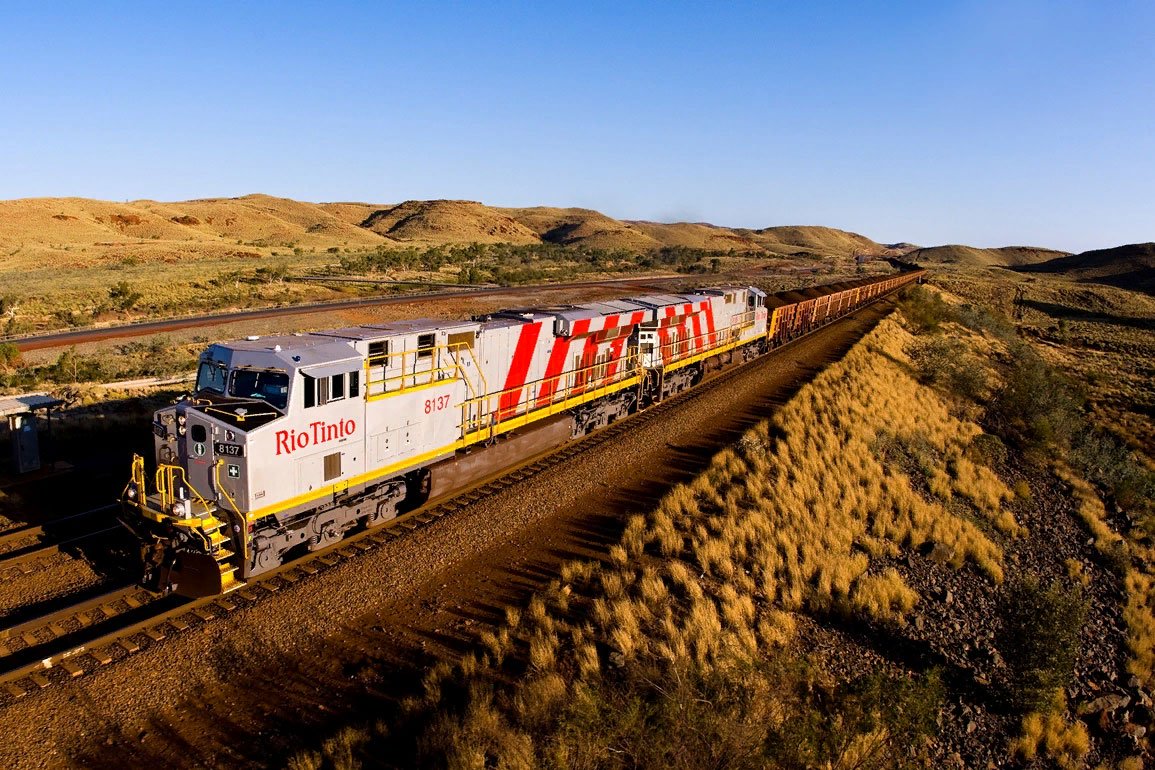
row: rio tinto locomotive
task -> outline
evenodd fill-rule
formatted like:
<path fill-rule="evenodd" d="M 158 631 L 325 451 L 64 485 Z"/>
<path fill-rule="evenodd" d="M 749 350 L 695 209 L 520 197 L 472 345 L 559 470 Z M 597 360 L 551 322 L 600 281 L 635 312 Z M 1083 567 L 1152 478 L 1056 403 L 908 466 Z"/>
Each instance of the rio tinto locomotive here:
<path fill-rule="evenodd" d="M 147 588 L 196 596 L 224 592 L 306 550 L 315 550 L 339 541 L 350 529 L 375 525 L 426 501 L 437 473 L 451 474 L 464 453 L 488 452 L 513 435 L 549 425 L 576 437 L 695 385 L 710 369 L 747 360 L 853 310 L 921 276 L 919 270 L 770 297 L 755 287 L 728 286 L 675 295 L 658 294 L 588 304 L 503 311 L 465 321 L 415 320 L 214 344 L 201 355 L 194 393 L 154 414 L 155 472 L 150 490 L 143 458 L 136 456 L 123 497 L 123 522 L 141 539 Z"/>

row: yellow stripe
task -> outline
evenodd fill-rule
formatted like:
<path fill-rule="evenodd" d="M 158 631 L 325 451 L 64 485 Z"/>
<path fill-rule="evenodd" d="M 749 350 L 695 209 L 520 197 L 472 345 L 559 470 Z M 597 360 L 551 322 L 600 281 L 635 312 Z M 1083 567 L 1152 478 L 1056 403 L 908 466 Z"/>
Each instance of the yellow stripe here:
<path fill-rule="evenodd" d="M 739 339 L 731 343 L 711 349 L 677 361 L 670 364 L 664 368 L 668 371 L 676 370 L 709 357 L 753 341 L 755 339 Z"/>
<path fill-rule="evenodd" d="M 459 381 L 460 378 L 454 377 L 435 381 L 420 385 L 411 386 L 407 388 L 371 395 L 366 395 L 366 401 L 375 401 L 412 392 L 445 385 L 451 385 Z"/>
<path fill-rule="evenodd" d="M 250 522 L 265 516 L 283 511 L 296 506 L 331 495 L 341 488 L 368 482 L 426 462 L 438 456 L 450 453 L 463 446 L 463 442 L 459 440 L 441 448 L 356 476 L 341 481 L 318 490 L 302 494 L 281 502 L 247 513 L 246 517 Z"/>
<path fill-rule="evenodd" d="M 489 438 L 493 435 L 499 435 L 532 422 L 563 412 L 568 409 L 637 385 L 640 381 L 640 376 L 633 376 L 610 385 L 601 387 L 578 396 L 573 397 L 501 422 L 494 426 L 492 430 L 485 428 L 467 434 L 462 445 L 467 446 Z"/>
<path fill-rule="evenodd" d="M 329 496 L 343 487 L 358 485 L 396 474 L 400 471 L 417 467 L 437 457 L 446 455 L 460 449 L 550 416 L 563 412 L 568 409 L 638 384 L 641 378 L 635 376 L 621 381 L 611 386 L 606 386 L 500 423 L 491 431 L 487 428 L 469 433 L 463 438 L 437 449 L 339 482 L 248 513 L 245 518 L 251 521 Z"/>

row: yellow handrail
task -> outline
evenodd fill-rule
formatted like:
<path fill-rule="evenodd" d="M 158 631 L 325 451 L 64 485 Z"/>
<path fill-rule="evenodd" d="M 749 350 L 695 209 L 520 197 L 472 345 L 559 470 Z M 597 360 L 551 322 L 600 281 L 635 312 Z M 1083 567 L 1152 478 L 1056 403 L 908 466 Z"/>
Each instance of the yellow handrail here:
<path fill-rule="evenodd" d="M 247 527 L 247 518 L 241 511 L 227 490 L 220 482 L 219 473 L 220 467 L 225 464 L 225 460 L 219 457 L 214 465 L 214 484 L 219 494 L 222 495 L 232 508 L 233 511 Z M 237 538 L 242 543 L 242 564 L 248 564 L 248 540 L 247 533 L 241 533 L 241 537 Z"/>
<path fill-rule="evenodd" d="M 211 507 L 207 501 L 191 484 L 188 480 L 184 469 L 180 466 L 165 464 L 160 464 L 157 469 L 155 479 L 161 509 L 167 511 L 170 505 L 177 500 L 177 482 L 184 486 L 197 502 L 201 503 L 206 511 Z"/>

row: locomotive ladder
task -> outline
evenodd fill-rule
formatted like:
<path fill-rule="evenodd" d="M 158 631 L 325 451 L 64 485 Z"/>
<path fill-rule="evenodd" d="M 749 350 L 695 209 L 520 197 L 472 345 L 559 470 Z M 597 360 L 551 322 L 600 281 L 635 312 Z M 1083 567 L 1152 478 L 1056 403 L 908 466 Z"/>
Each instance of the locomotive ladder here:
<path fill-rule="evenodd" d="M 228 524 L 215 515 L 214 508 L 188 480 L 182 467 L 164 464 L 159 464 L 157 470 L 155 480 L 161 510 L 164 511 L 179 498 L 178 491 L 182 487 L 193 495 L 188 502 L 194 517 L 186 522 L 178 519 L 175 523 L 179 526 L 185 526 L 197 533 L 205 543 L 206 550 L 212 557 L 219 571 L 221 591 L 226 592 L 240 585 L 236 577 L 237 564 L 234 551 L 230 549 L 232 539 L 223 530 Z M 143 470 L 143 459 L 139 462 Z"/>
<path fill-rule="evenodd" d="M 209 550 L 220 572 L 220 582 L 222 593 L 239 586 L 240 582 L 236 578 L 237 566 L 233 558 L 236 554 L 228 547 L 232 539 L 221 531 L 227 524 L 210 514 L 203 517 L 201 530 L 209 544 Z"/>

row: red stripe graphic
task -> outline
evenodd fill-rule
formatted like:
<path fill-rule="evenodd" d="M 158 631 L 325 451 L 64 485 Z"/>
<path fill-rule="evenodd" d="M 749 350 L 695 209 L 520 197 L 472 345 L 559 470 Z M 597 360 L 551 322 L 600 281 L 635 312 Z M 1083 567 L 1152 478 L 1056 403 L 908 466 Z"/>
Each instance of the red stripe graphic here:
<path fill-rule="evenodd" d="M 607 381 L 612 382 L 619 368 L 623 358 L 623 348 L 628 340 L 628 335 L 623 335 L 612 342 L 610 349 L 610 360 L 607 369 Z"/>
<path fill-rule="evenodd" d="M 693 339 L 693 343 L 690 348 L 700 350 L 705 346 L 705 342 L 702 337 L 701 316 L 701 312 L 696 312 L 692 315 Z"/>
<path fill-rule="evenodd" d="M 567 338 L 560 337 L 555 339 L 537 402 L 538 407 L 549 404 L 558 390 L 563 378 L 570 345 L 573 338 L 583 334 L 588 330 L 591 319 L 580 319 L 575 321 L 571 330 L 571 336 Z"/>
<path fill-rule="evenodd" d="M 596 372 L 589 368 L 595 365 L 599 346 L 596 333 L 591 333 L 586 338 L 581 357 L 580 366 L 583 371 L 579 378 L 583 383 L 585 387 L 595 386 L 594 380 Z M 617 313 L 606 317 L 603 329 L 615 326 L 618 317 Z"/>
<path fill-rule="evenodd" d="M 715 331 L 714 308 L 712 301 L 707 301 L 705 309 L 706 323 L 709 336 L 709 344 L 711 348 L 718 344 L 717 337 Z"/>
<path fill-rule="evenodd" d="M 659 348 L 661 362 L 665 363 L 667 359 L 672 358 L 672 348 L 669 347 L 670 343 L 670 329 L 669 320 L 674 314 L 675 310 L 673 306 L 668 306 L 662 309 L 663 316 L 658 325 Z"/>
<path fill-rule="evenodd" d="M 499 402 L 498 419 L 503 419 L 515 413 L 521 398 L 522 389 L 525 383 L 542 326 L 541 322 L 524 324 L 521 329 L 508 376 Z"/>

